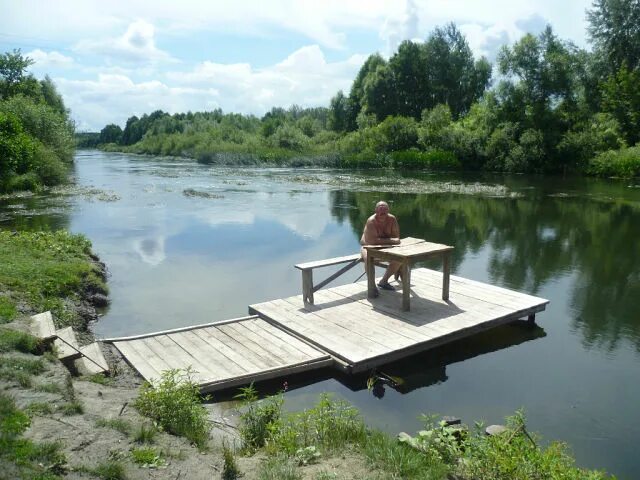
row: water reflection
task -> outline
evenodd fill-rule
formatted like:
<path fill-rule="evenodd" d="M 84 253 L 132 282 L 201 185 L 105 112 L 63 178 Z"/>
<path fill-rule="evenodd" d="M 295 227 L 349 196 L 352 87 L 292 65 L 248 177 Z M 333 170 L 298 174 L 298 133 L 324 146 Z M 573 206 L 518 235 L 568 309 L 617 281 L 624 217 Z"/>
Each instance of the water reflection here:
<path fill-rule="evenodd" d="M 512 199 L 446 194 L 418 195 L 385 195 L 393 212 L 398 218 L 403 236 L 412 236 L 455 245 L 451 266 L 454 273 L 471 256 L 484 249 L 488 255 L 487 282 L 538 295 L 543 285 L 564 276 L 572 277 L 570 296 L 573 327 L 582 333 L 585 345 L 613 351 L 621 338 L 632 341 L 640 352 L 640 319 L 637 312 L 637 299 L 640 293 L 640 207 L 633 202 L 603 198 L 601 193 L 591 196 L 553 196 L 541 194 L 538 189 Z M 340 223 L 346 221 L 352 226 L 354 235 L 359 235 L 380 194 L 367 192 L 331 191 L 332 213 Z M 345 209 L 343 205 L 352 205 L 356 208 Z"/>

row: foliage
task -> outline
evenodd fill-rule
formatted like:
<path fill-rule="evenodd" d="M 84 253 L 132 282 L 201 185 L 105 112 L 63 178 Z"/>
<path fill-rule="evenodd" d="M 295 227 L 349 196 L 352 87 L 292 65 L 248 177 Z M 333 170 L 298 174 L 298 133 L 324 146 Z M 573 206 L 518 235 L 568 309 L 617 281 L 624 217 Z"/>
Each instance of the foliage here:
<path fill-rule="evenodd" d="M 137 443 L 146 444 L 153 444 L 158 431 L 154 425 L 145 423 L 141 423 L 134 433 L 133 437 L 133 441 Z"/>
<path fill-rule="evenodd" d="M 113 124 L 108 124 L 100 132 L 98 140 L 98 144 L 116 143 L 120 143 L 123 135 L 123 131 L 121 127 L 117 125 Z"/>
<path fill-rule="evenodd" d="M 225 443 L 223 443 L 223 459 L 224 463 L 223 465 L 222 480 L 236 480 L 242 476 L 232 451 L 230 447 Z"/>
<path fill-rule="evenodd" d="M 27 333 L 7 328 L 0 328 L 0 352 L 9 352 L 7 351 L 15 350 L 26 353 L 37 353 L 40 349 L 40 343 L 37 338 Z"/>
<path fill-rule="evenodd" d="M 207 410 L 202 406 L 198 386 L 192 379 L 192 373 L 190 369 L 183 370 L 175 369 L 162 372 L 161 378 L 153 383 L 147 383 L 142 386 L 138 397 L 134 404 L 141 414 L 153 419 L 165 430 L 173 434 L 186 437 L 200 448 L 204 448 L 208 440 L 210 428 L 207 418 Z"/>
<path fill-rule="evenodd" d="M 133 461 L 137 464 L 144 468 L 156 468 L 165 466 L 166 462 L 161 453 L 157 451 L 153 448 L 147 447 L 141 448 L 135 448 L 131 450 L 131 456 Z"/>
<path fill-rule="evenodd" d="M 568 453 L 565 445 L 555 442 L 544 448 L 537 445 L 536 438 L 526 431 L 524 414 L 517 412 L 514 416 L 507 418 L 507 431 L 499 435 L 487 436 L 479 428 L 476 434 L 470 437 L 465 453 L 465 461 L 458 463 L 459 472 L 463 477 L 491 480 L 528 480 L 534 478 L 542 478 L 586 480 L 606 479 L 610 477 L 601 472 L 579 469 L 574 466 L 574 461 Z"/>
<path fill-rule="evenodd" d="M 251 452 L 264 447 L 272 432 L 276 427 L 277 422 L 280 420 L 283 400 L 281 396 L 270 397 L 262 401 L 258 401 L 258 392 L 251 383 L 249 386 L 240 388 L 240 393 L 235 397 L 242 401 L 245 411 L 241 413 L 239 431 L 243 446 L 243 448 Z"/>
<path fill-rule="evenodd" d="M 66 458 L 61 451 L 62 444 L 58 443 L 35 443 L 21 437 L 30 424 L 30 419 L 24 412 L 17 408 L 13 399 L 4 393 L 0 393 L 0 460 L 3 465 L 3 473 L 15 478 L 37 478 L 58 479 L 65 471 Z"/>
<path fill-rule="evenodd" d="M 604 111 L 610 113 L 618 122 L 628 144 L 632 145 L 640 141 L 640 133 L 638 126 L 640 123 L 640 65 L 633 70 L 629 69 L 624 63 L 614 74 L 610 75 L 606 81 L 602 84 L 602 106 Z"/>
<path fill-rule="evenodd" d="M 4 296 L 0 296 L 0 324 L 4 323 L 8 323 L 12 321 L 16 317 L 17 311 L 15 303 L 10 297 Z M 0 351 L 3 349 L 0 345 Z M 1 337 L 0 338 L 0 342 L 2 342 Z M 1 329 L 0 332 L 4 332 Z"/>
<path fill-rule="evenodd" d="M 640 177 L 640 143 L 634 147 L 621 149 L 616 151 L 612 150 L 601 153 L 590 161 L 587 171 L 590 175 L 606 177 L 618 177 L 627 178 Z"/>
<path fill-rule="evenodd" d="M 449 170 L 458 169 L 462 166 L 453 153 L 441 150 L 431 150 L 426 152 L 422 152 L 417 150 L 409 150 L 407 151 L 399 151 L 391 153 L 392 163 L 392 167 L 400 169 L 419 169 L 442 170 Z"/>
<path fill-rule="evenodd" d="M 113 419 L 98 419 L 96 422 L 96 426 L 106 428 L 110 428 L 119 432 L 125 435 L 127 435 L 131 432 L 132 428 L 131 423 L 126 420 L 118 418 Z"/>
<path fill-rule="evenodd" d="M 285 456 L 276 456 L 268 458 L 262 465 L 258 475 L 258 480 L 302 480 L 302 473 L 297 470 L 295 463 Z"/>

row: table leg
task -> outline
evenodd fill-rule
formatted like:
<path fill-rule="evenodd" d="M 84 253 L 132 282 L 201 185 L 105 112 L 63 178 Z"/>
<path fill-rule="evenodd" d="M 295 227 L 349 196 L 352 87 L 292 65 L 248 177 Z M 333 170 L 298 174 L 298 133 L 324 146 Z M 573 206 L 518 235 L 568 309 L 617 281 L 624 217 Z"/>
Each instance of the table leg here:
<path fill-rule="evenodd" d="M 410 285 L 411 267 L 408 261 L 402 263 L 400 268 L 402 279 L 402 295 L 403 293 L 402 302 L 402 311 L 410 311 Z"/>
<path fill-rule="evenodd" d="M 442 297 L 446 302 L 449 298 L 450 271 L 450 255 L 448 251 L 443 257 L 443 290 Z"/>
<path fill-rule="evenodd" d="M 378 292 L 375 283 L 375 268 L 374 259 L 370 252 L 367 252 L 365 267 L 367 279 L 368 291 L 368 298 L 374 298 L 378 296 Z"/>

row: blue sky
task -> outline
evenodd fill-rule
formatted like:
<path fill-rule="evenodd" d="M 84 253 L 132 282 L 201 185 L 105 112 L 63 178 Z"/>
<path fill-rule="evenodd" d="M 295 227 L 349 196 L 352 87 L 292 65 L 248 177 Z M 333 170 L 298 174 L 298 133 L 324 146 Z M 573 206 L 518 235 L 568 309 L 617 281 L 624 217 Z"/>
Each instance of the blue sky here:
<path fill-rule="evenodd" d="M 39 78 L 47 74 L 53 78 L 80 130 L 99 130 L 108 123 L 124 124 L 127 118 L 160 109 L 171 113 L 214 109 L 262 115 L 273 106 L 325 106 L 339 89 L 347 91 L 358 70 L 369 54 L 376 52 L 388 57 L 403 39 L 424 40 L 435 27 L 453 21 L 465 34 L 476 56 L 484 55 L 493 60 L 500 46 L 513 43 L 527 32 L 537 33 L 549 22 L 560 37 L 587 49 L 585 11 L 591 4 L 591 0 L 497 0 L 487 1 L 457 0 L 346 0 L 300 1 L 286 0 L 242 1 L 160 1 L 26 0 L 20 1 L 0 0 L 0 52 L 17 48 L 37 62 L 30 70 Z"/>

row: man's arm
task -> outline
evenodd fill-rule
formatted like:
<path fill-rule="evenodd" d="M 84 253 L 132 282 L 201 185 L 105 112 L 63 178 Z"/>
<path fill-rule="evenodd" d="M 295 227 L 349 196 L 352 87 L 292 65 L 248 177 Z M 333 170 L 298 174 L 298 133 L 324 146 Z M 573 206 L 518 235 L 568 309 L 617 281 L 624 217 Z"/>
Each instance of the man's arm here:
<path fill-rule="evenodd" d="M 379 237 L 373 219 L 368 219 L 365 226 L 362 239 L 364 240 L 363 245 L 395 245 L 400 243 L 399 236 L 399 228 L 397 228 L 397 222 L 394 218 L 395 225 L 392 230 L 393 235 L 397 232 L 397 236 L 390 238 Z"/>

